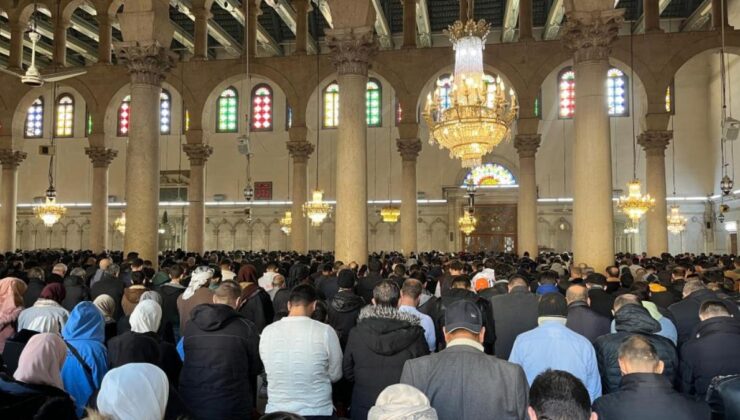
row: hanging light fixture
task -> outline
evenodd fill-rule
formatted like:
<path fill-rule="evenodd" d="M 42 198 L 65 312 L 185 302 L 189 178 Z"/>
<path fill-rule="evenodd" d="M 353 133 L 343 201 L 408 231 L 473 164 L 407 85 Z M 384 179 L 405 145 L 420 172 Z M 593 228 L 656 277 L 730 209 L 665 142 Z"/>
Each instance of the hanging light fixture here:
<path fill-rule="evenodd" d="M 633 162 L 633 180 L 627 183 L 628 191 L 628 195 L 619 197 L 616 207 L 632 221 L 634 225 L 637 225 L 642 217 L 644 215 L 655 206 L 655 199 L 648 194 L 642 195 L 640 180 L 637 177 L 637 146 L 635 128 L 635 115 L 633 111 L 632 116 L 632 132 Z M 630 54 L 631 58 L 630 63 L 631 69 L 630 98 L 634 98 L 634 66 L 633 43 L 632 35 L 630 35 Z"/>
<path fill-rule="evenodd" d="M 505 139 L 509 137 L 511 125 L 517 116 L 518 106 L 513 90 L 506 91 L 506 87 L 499 76 L 492 83 L 493 94 L 489 94 L 488 83 L 484 77 L 482 53 L 485 46 L 485 40 L 491 29 L 491 24 L 483 20 L 476 21 L 472 19 L 473 0 L 469 0 L 469 9 L 468 14 L 471 18 L 465 22 L 458 20 L 445 31 L 452 43 L 455 51 L 455 65 L 449 101 L 435 92 L 429 95 L 422 115 L 430 129 L 430 144 L 437 143 L 440 148 L 448 149 L 452 158 L 461 159 L 463 167 L 473 167 L 481 164 L 483 156 L 489 153 Z"/>
<path fill-rule="evenodd" d="M 668 216 L 667 217 L 667 230 L 672 234 L 677 235 L 681 233 L 685 230 L 687 223 L 687 218 L 680 214 L 680 207 L 677 205 L 672 205 Z M 676 140 L 674 139 L 672 143 L 672 172 L 673 192 L 673 196 L 676 197 L 676 181 L 675 158 Z M 673 119 L 671 119 L 671 128 L 673 132 Z"/>
<path fill-rule="evenodd" d="M 388 172 L 388 196 L 389 204 L 383 207 L 380 211 L 380 215 L 383 222 L 391 224 L 397 223 L 399 219 L 400 215 L 400 210 L 398 207 L 394 206 L 391 197 L 391 190 L 392 168 L 392 125 L 389 124 L 389 159 L 388 163 L 390 168 Z"/>
<path fill-rule="evenodd" d="M 291 232 L 292 226 L 292 212 L 290 211 L 286 211 L 283 217 L 282 217 L 279 222 L 281 227 L 280 229 L 284 234 L 289 236 Z"/>
<path fill-rule="evenodd" d="M 458 227 L 461 232 L 468 236 L 476 229 L 477 224 L 477 220 L 473 214 L 473 209 L 469 208 L 458 220 Z"/>
<path fill-rule="evenodd" d="M 126 215 L 124 210 L 119 217 L 115 219 L 114 223 L 114 227 L 119 233 L 124 234 L 125 234 L 126 226 Z"/>
<path fill-rule="evenodd" d="M 721 160 L 723 177 L 720 182 L 720 189 L 723 196 L 728 196 L 732 193 L 734 185 L 734 147 L 732 152 L 733 162 L 733 174 L 732 179 L 728 174 L 727 168 L 729 164 L 726 159 L 726 142 L 728 141 L 725 134 L 726 130 L 726 124 L 729 122 L 737 122 L 727 117 L 727 99 L 725 49 L 724 16 L 724 4 L 722 8 L 723 11 L 721 33 L 720 66 L 721 88 L 721 142 Z"/>
<path fill-rule="evenodd" d="M 639 233 L 639 225 L 638 221 L 630 220 L 627 225 L 623 231 L 626 234 L 635 234 Z"/>
<path fill-rule="evenodd" d="M 34 207 L 34 214 L 40 219 L 46 227 L 51 227 L 57 223 L 66 213 L 67 209 L 56 202 L 56 190 L 54 186 L 54 160 L 56 152 L 54 146 L 56 122 L 52 127 L 50 146 L 50 156 L 48 172 L 48 176 L 49 186 L 45 193 L 45 198 L 43 203 Z M 56 82 L 52 88 L 52 96 L 56 99 Z M 54 112 L 55 120 L 58 116 Z"/>

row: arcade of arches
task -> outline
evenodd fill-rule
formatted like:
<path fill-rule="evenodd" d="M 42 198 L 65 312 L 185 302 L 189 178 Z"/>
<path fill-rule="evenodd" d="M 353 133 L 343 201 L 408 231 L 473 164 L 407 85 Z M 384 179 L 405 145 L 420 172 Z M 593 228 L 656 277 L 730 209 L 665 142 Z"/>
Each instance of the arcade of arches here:
<path fill-rule="evenodd" d="M 257 19 L 262 1 L 235 2 L 245 27 L 243 40 L 212 46 L 220 40 L 215 1 L 188 1 L 193 20 L 188 26 L 171 21 L 172 8 L 164 0 L 67 0 L 31 1 L 0 1 L 0 64 L 12 69 L 27 65 L 30 51 L 23 30 L 40 13 L 42 69 L 85 66 L 85 75 L 32 89 L 11 75 L 0 74 L 0 251 L 54 247 L 139 250 L 148 260 L 161 248 L 182 248 L 199 252 L 206 249 L 335 250 L 339 259 L 363 261 L 369 251 L 396 249 L 405 252 L 427 250 L 574 251 L 577 260 L 606 267 L 615 252 L 730 252 L 738 213 L 734 194 L 720 203 L 721 154 L 720 45 L 725 34 L 730 101 L 739 94 L 740 62 L 734 54 L 740 46 L 740 3 L 729 1 L 725 31 L 718 17 L 722 2 L 706 1 L 686 18 L 660 18 L 664 1 L 643 0 L 643 9 L 626 18 L 611 0 L 553 2 L 567 17 L 541 28 L 532 24 L 532 0 L 520 0 L 512 36 L 495 27 L 484 50 L 485 73 L 500 78 L 517 93 L 521 109 L 510 139 L 484 159 L 485 165 L 470 171 L 427 142 L 429 133 L 417 110 L 430 92 L 448 93 L 454 55 L 442 32 L 423 27 L 419 5 L 436 0 L 404 1 L 402 33 L 390 30 L 377 0 L 325 0 L 331 24 L 317 37 L 308 0 L 279 2 L 291 12 L 294 37 L 270 42 Z M 624 233 L 626 219 L 615 210 L 613 200 L 632 177 L 633 131 L 637 138 L 637 175 L 657 205 L 643 220 L 638 234 Z M 69 210 L 59 223 L 47 229 L 31 211 L 46 190 L 48 157 L 38 151 L 53 139 L 56 153 L 54 173 L 58 198 Z M 309 226 L 300 209 L 317 183 L 335 208 L 331 217 L 320 227 Z M 465 180 L 471 178 L 480 185 L 476 201 L 481 224 L 468 239 L 455 226 L 466 202 Z M 256 188 L 250 219 L 245 216 L 246 159 L 237 153 L 237 138 L 249 132 L 252 151 L 250 174 Z M 667 206 L 678 203 L 689 224 L 681 235 L 669 235 L 666 228 Z M 381 222 L 378 210 L 390 200 L 401 206 L 401 219 L 396 225 Z M 279 219 L 292 209 L 291 235 L 281 233 Z M 126 210 L 126 233 L 114 229 L 114 221 Z M 715 223 L 720 204 L 729 205 L 724 224 Z M 734 171 L 734 147 L 729 144 L 726 159 Z M 89 25 L 81 25 L 79 9 L 85 10 Z"/>

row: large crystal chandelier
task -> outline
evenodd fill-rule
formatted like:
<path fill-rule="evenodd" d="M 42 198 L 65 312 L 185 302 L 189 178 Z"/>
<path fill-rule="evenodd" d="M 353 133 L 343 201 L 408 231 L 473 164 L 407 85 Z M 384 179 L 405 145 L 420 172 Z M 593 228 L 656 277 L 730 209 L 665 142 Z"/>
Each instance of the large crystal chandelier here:
<path fill-rule="evenodd" d="M 126 216 L 125 211 L 121 213 L 121 214 L 114 222 L 114 227 L 119 233 L 124 234 L 125 234 L 126 226 Z"/>
<path fill-rule="evenodd" d="M 284 215 L 285 216 L 281 218 L 279 222 L 281 227 L 281 231 L 286 235 L 290 235 L 292 226 L 292 212 L 290 211 L 286 211 Z"/>
<path fill-rule="evenodd" d="M 639 222 L 643 215 L 645 214 L 655 206 L 655 199 L 648 194 L 642 196 L 641 187 L 641 182 L 637 178 L 628 183 L 628 196 L 620 196 L 617 205 L 618 209 L 628 217 L 629 219 L 635 223 Z"/>
<path fill-rule="evenodd" d="M 323 191 L 319 190 L 314 190 L 312 196 L 312 200 L 303 204 L 303 210 L 304 216 L 309 218 L 312 226 L 320 226 L 330 213 L 332 209 L 331 205 L 323 201 Z"/>
<path fill-rule="evenodd" d="M 400 215 L 400 209 L 391 205 L 381 208 L 380 215 L 383 222 L 392 224 L 398 222 Z"/>
<path fill-rule="evenodd" d="M 670 213 L 667 218 L 667 228 L 670 233 L 677 235 L 684 231 L 686 227 L 687 221 L 686 217 L 680 214 L 680 209 L 678 205 L 674 205 L 670 207 Z"/>
<path fill-rule="evenodd" d="M 48 227 L 51 227 L 55 224 L 66 214 L 67 210 L 65 207 L 56 202 L 56 192 L 53 186 L 51 186 L 46 190 L 45 202 L 33 208 L 34 213 L 38 218 L 42 220 L 43 224 Z"/>
<path fill-rule="evenodd" d="M 472 207 L 470 210 L 465 212 L 463 216 L 458 219 L 458 227 L 461 232 L 468 236 L 476 229 L 477 223 L 477 219 L 474 217 Z"/>
<path fill-rule="evenodd" d="M 491 25 L 483 20 L 475 21 L 471 19 L 466 22 L 457 21 L 445 31 L 450 38 L 455 52 L 455 66 L 449 102 L 436 92 L 428 96 L 423 115 L 430 129 L 430 144 L 438 143 L 439 147 L 449 149 L 450 157 L 461 159 L 463 167 L 473 167 L 481 164 L 483 156 L 489 153 L 509 135 L 509 129 L 517 114 L 518 108 L 514 92 L 510 91 L 507 98 L 506 88 L 500 77 L 489 83 L 484 78 L 482 53 Z"/>

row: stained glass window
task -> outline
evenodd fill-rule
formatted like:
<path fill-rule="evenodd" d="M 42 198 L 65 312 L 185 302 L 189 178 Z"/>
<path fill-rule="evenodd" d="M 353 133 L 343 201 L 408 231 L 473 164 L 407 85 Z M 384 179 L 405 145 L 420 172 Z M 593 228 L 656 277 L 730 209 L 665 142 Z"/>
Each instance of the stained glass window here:
<path fill-rule="evenodd" d="M 122 137 L 128 136 L 130 128 L 130 121 L 131 113 L 130 104 L 131 98 L 128 94 L 123 100 L 120 106 L 119 105 L 117 124 L 117 135 Z"/>
<path fill-rule="evenodd" d="M 238 116 L 238 93 L 234 87 L 229 87 L 221 93 L 217 103 L 217 124 L 216 131 L 222 133 L 232 133 L 238 131 L 237 114 Z"/>
<path fill-rule="evenodd" d="M 286 130 L 289 130 L 292 126 L 293 115 L 292 108 L 286 103 Z"/>
<path fill-rule="evenodd" d="M 666 112 L 671 113 L 675 113 L 675 91 L 674 87 L 673 82 L 666 87 L 665 100 L 665 106 Z"/>
<path fill-rule="evenodd" d="M 253 88 L 251 97 L 252 107 L 251 112 L 252 116 L 251 131 L 272 131 L 273 123 L 273 92 L 269 85 L 265 84 L 258 84 Z"/>
<path fill-rule="evenodd" d="M 73 137 L 74 108 L 74 100 L 70 94 L 62 94 L 57 100 L 56 110 L 55 133 L 55 137 Z"/>
<path fill-rule="evenodd" d="M 540 90 L 535 98 L 533 110 L 534 116 L 541 119 L 542 117 L 542 94 L 541 90 Z"/>
<path fill-rule="evenodd" d="M 463 184 L 464 187 L 471 181 L 477 186 L 511 186 L 516 185 L 516 180 L 511 172 L 502 165 L 493 163 L 488 163 L 474 167 L 467 175 Z"/>
<path fill-rule="evenodd" d="M 436 90 L 435 94 L 441 99 L 441 104 L 443 109 L 448 109 L 451 105 L 451 101 L 450 96 L 452 88 L 452 83 L 453 79 L 451 75 L 443 75 L 438 78 L 436 85 Z"/>
<path fill-rule="evenodd" d="M 396 100 L 395 115 L 396 125 L 400 124 L 402 120 L 403 116 L 403 112 L 402 107 L 400 101 Z"/>
<path fill-rule="evenodd" d="M 190 130 L 190 117 L 189 110 L 185 110 L 184 114 L 183 115 L 183 131 L 184 133 Z"/>
<path fill-rule="evenodd" d="M 625 116 L 629 115 L 629 109 L 627 97 L 627 76 L 620 70 L 616 68 L 611 68 L 607 74 L 607 90 L 608 110 L 609 116 Z"/>
<path fill-rule="evenodd" d="M 87 136 L 91 136 L 93 127 L 93 122 L 92 115 L 88 112 L 90 111 L 86 110 L 86 127 L 85 131 Z"/>
<path fill-rule="evenodd" d="M 43 134 L 43 123 L 44 105 L 43 98 L 39 96 L 31 105 L 28 109 L 25 126 L 25 138 L 40 138 Z"/>
<path fill-rule="evenodd" d="M 381 85 L 379 81 L 375 79 L 369 79 L 367 83 L 366 98 L 366 114 L 367 126 L 372 127 L 377 127 L 382 126 L 381 111 L 382 113 L 382 94 Z"/>
<path fill-rule="evenodd" d="M 160 97 L 160 134 L 170 134 L 171 130 L 171 97 L 170 93 L 166 90 L 162 90 Z"/>
<path fill-rule="evenodd" d="M 559 118 L 564 119 L 568 119 L 573 118 L 575 111 L 575 74 L 572 68 L 568 67 L 561 71 L 558 78 Z"/>
<path fill-rule="evenodd" d="M 335 128 L 338 126 L 339 112 L 339 85 L 335 82 L 333 82 L 324 89 L 323 126 L 325 128 Z"/>

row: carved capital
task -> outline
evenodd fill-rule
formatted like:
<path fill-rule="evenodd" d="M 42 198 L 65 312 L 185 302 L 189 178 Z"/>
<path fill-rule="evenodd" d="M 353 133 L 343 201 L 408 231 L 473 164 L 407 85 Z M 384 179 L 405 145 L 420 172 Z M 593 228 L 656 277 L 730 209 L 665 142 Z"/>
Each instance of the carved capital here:
<path fill-rule="evenodd" d="M 157 43 L 145 44 L 134 42 L 121 42 L 115 44 L 115 53 L 121 63 L 127 66 L 129 74 L 133 83 L 147 84 L 157 86 L 161 86 L 167 72 L 169 72 L 174 65 L 175 61 L 174 55 L 166 48 L 161 46 Z"/>
<path fill-rule="evenodd" d="M 199 143 L 199 144 L 183 144 L 183 150 L 189 158 L 191 166 L 204 166 L 206 162 L 213 152 L 213 147 L 209 145 Z"/>
<path fill-rule="evenodd" d="M 646 153 L 646 155 L 651 155 L 663 157 L 665 156 L 665 151 L 671 140 L 673 135 L 672 130 L 648 130 L 638 135 L 637 142 L 642 146 Z"/>
<path fill-rule="evenodd" d="M 307 163 L 309 156 L 314 152 L 314 145 L 306 141 L 287 141 L 287 148 L 289 152 L 295 163 Z"/>
<path fill-rule="evenodd" d="M 327 30 L 327 45 L 329 46 L 331 53 L 330 57 L 339 75 L 352 74 L 367 76 L 368 72 L 370 57 L 377 51 L 378 47 L 373 35 L 373 28 L 351 28 L 349 29 L 335 29 Z"/>
<path fill-rule="evenodd" d="M 397 144 L 397 148 L 401 156 L 403 161 L 416 161 L 422 147 L 421 141 L 417 138 L 413 138 L 411 139 L 398 139 L 396 143 Z"/>
<path fill-rule="evenodd" d="M 574 52 L 574 62 L 576 63 L 599 60 L 607 60 L 611 49 L 611 43 L 616 39 L 620 27 L 624 20 L 624 9 L 613 9 L 605 11 L 583 12 L 571 12 L 566 14 L 567 19 L 564 25 L 562 38 L 566 48 Z"/>
<path fill-rule="evenodd" d="M 15 151 L 11 149 L 0 149 L 0 163 L 4 169 L 17 169 L 20 164 L 27 156 L 26 152 L 19 151 Z"/>
<path fill-rule="evenodd" d="M 213 15 L 210 10 L 203 8 L 195 8 L 191 10 L 196 19 L 196 21 L 200 20 L 202 21 L 206 21 L 211 18 L 213 17 Z"/>
<path fill-rule="evenodd" d="M 94 167 L 108 167 L 117 156 L 118 152 L 117 150 L 100 147 L 88 147 L 84 149 L 86 154 L 89 157 Z"/>
<path fill-rule="evenodd" d="M 518 134 L 515 138 L 514 145 L 521 159 L 522 158 L 531 158 L 535 157 L 537 151 L 540 145 L 541 139 L 541 134 Z"/>

